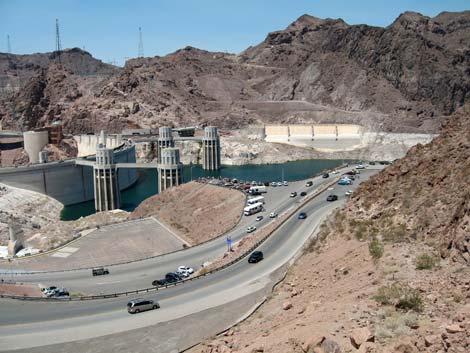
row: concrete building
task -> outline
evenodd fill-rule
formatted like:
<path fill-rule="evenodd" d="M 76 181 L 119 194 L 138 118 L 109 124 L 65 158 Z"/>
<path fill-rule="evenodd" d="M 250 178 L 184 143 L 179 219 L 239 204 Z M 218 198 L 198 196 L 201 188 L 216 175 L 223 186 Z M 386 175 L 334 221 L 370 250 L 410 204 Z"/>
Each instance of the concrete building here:
<path fill-rule="evenodd" d="M 24 234 L 22 228 L 17 224 L 13 222 L 12 222 L 8 224 L 9 232 L 9 236 L 8 251 L 8 255 L 9 257 L 13 257 L 17 252 L 23 248 Z"/>
<path fill-rule="evenodd" d="M 159 163 L 157 168 L 158 172 L 158 183 L 159 193 L 171 187 L 180 185 L 182 182 L 182 176 L 183 166 L 180 160 L 180 156 L 179 149 L 170 147 L 162 150 L 161 153 L 161 163 Z"/>
<path fill-rule="evenodd" d="M 25 152 L 28 154 L 30 163 L 35 164 L 39 163 L 39 152 L 48 144 L 49 140 L 49 136 L 48 131 L 28 131 L 23 134 Z"/>
<path fill-rule="evenodd" d="M 202 140 L 203 148 L 203 169 L 208 170 L 216 170 L 220 169 L 221 162 L 220 149 L 220 141 L 218 133 L 217 128 L 212 126 L 209 126 L 204 129 L 204 136 Z"/>
<path fill-rule="evenodd" d="M 168 127 L 160 127 L 159 130 L 159 134 L 157 142 L 158 142 L 157 147 L 157 162 L 158 164 L 162 163 L 162 151 L 167 148 L 173 148 L 175 145 L 172 133 L 172 129 Z"/>
<path fill-rule="evenodd" d="M 93 166 L 94 182 L 95 208 L 97 212 L 113 210 L 120 207 L 120 189 L 118 184 L 117 169 L 114 163 L 114 153 L 113 149 L 106 148 L 106 145 L 100 144 L 96 149 L 96 161 Z"/>

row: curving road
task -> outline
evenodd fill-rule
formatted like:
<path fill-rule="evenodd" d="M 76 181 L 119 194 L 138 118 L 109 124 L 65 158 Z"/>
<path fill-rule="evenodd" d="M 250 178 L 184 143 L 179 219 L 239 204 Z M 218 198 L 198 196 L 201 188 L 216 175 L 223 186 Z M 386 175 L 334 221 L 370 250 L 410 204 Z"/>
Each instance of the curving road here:
<path fill-rule="evenodd" d="M 334 186 L 334 191 L 325 191 L 306 205 L 300 211 L 307 212 L 308 218 L 302 221 L 293 216 L 259 247 L 265 253 L 265 260 L 257 264 L 248 264 L 245 259 L 228 268 L 201 279 L 149 294 L 148 297 L 159 301 L 163 309 L 132 316 L 126 313 L 125 306 L 130 297 L 81 302 L 23 302 L 12 300 L 0 300 L 0 350 L 7 350 L 33 347 L 122 333 L 131 330 L 166 322 L 234 301 L 266 287 L 269 282 L 270 274 L 289 262 L 299 251 L 323 218 L 333 209 L 345 202 L 344 191 L 357 187 L 357 182 L 350 186 Z M 225 249 L 225 237 L 198 247 L 148 260 L 112 267 L 112 274 L 99 279 L 91 277 L 89 270 L 83 271 L 28 275 L 21 279 L 33 281 L 51 281 L 55 283 L 66 284 L 70 288 L 86 288 L 90 290 L 96 285 L 93 281 L 109 281 L 103 286 L 106 290 L 143 288 L 148 286 L 152 279 L 159 277 L 183 263 L 195 266 L 208 259 L 218 257 Z M 286 210 L 299 200 L 285 199 L 276 207 L 280 211 Z M 298 191 L 314 188 L 332 180 L 317 178 L 313 187 L 307 188 L 298 183 Z M 325 202 L 326 196 L 332 192 L 340 196 L 337 202 Z M 232 237 L 235 241 L 246 234 L 238 229 L 233 232 Z M 361 181 L 377 171 L 368 170 L 361 173 Z"/>

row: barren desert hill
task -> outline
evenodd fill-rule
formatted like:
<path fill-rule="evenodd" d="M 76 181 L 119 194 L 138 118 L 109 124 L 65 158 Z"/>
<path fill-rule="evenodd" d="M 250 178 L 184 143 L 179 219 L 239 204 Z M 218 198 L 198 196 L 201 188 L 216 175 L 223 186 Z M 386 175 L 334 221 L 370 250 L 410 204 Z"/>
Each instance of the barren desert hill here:
<path fill-rule="evenodd" d="M 468 174 L 470 167 L 470 111 L 467 107 L 459 110 L 444 125 L 441 135 L 429 144 L 416 146 L 403 158 L 362 184 L 351 197 L 347 204 L 321 226 L 316 240 L 307 246 L 303 254 L 288 271 L 285 279 L 276 286 L 263 305 L 248 318 L 217 337 L 209 338 L 189 351 L 195 353 L 239 352 L 243 353 L 260 352 L 280 353 L 285 352 L 309 353 L 366 352 L 374 353 L 465 352 L 470 351 L 470 180 Z"/>
<path fill-rule="evenodd" d="M 373 130 L 409 132 L 437 132 L 444 118 L 468 101 L 470 93 L 470 30 L 470 12 L 443 13 L 433 18 L 410 12 L 401 15 L 386 28 L 363 25 L 350 25 L 339 19 L 319 19 L 305 14 L 283 30 L 269 33 L 263 42 L 237 55 L 207 51 L 191 47 L 187 47 L 162 57 L 137 58 L 128 61 L 122 69 L 101 63 L 79 49 L 64 51 L 62 65 L 48 65 L 55 54 L 23 56 L 0 55 L 0 66 L 11 83 L 13 73 L 20 77 L 32 77 L 21 83 L 22 89 L 12 94 L 3 94 L 0 104 L 0 117 L 4 126 L 13 128 L 19 125 L 29 128 L 41 126 L 54 117 L 64 122 L 66 132 L 74 133 L 95 131 L 102 128 L 115 132 L 127 126 L 156 127 L 163 125 L 178 126 L 199 123 L 212 123 L 221 127 L 235 128 L 255 123 L 272 122 L 350 122 L 361 123 Z M 53 85 L 62 85 L 70 80 L 76 89 L 76 95 L 60 89 L 58 95 L 48 95 L 46 91 L 56 91 Z M 51 77 L 63 76 L 63 80 L 44 80 L 44 75 Z M 40 85 L 32 94 L 27 88 Z"/>

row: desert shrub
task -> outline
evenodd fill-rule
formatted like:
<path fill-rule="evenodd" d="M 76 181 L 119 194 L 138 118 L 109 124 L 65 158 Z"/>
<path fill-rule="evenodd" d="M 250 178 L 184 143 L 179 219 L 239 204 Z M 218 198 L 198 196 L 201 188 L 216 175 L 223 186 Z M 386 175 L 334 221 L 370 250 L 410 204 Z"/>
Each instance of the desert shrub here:
<path fill-rule="evenodd" d="M 369 244 L 369 252 L 374 261 L 376 262 L 382 257 L 384 252 L 384 248 L 382 244 L 378 239 L 374 238 Z"/>
<path fill-rule="evenodd" d="M 382 237 L 384 241 L 391 242 L 399 242 L 403 241 L 406 235 L 406 226 L 403 224 L 394 225 L 392 224 L 387 227 L 383 228 L 382 233 Z"/>
<path fill-rule="evenodd" d="M 416 312 L 421 312 L 423 309 L 423 303 L 421 298 L 418 292 L 408 286 L 399 284 L 397 282 L 390 285 L 383 286 L 379 288 L 377 294 L 373 297 L 376 301 L 383 305 L 393 305 L 397 309 L 406 310 L 404 311 L 412 310 Z"/>
<path fill-rule="evenodd" d="M 432 269 L 439 264 L 439 260 L 436 256 L 425 253 L 423 253 L 416 257 L 416 269 L 419 270 L 428 270 Z"/>

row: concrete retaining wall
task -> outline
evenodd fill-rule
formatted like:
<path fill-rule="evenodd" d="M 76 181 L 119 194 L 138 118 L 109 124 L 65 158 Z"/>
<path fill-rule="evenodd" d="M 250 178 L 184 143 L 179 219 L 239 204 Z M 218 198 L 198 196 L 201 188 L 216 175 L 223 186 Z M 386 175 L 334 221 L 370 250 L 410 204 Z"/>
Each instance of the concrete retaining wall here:
<path fill-rule="evenodd" d="M 76 166 L 74 160 L 67 160 L 67 161 L 42 164 L 12 168 L 0 168 L 0 182 L 11 186 L 34 191 L 45 194 L 57 200 L 65 205 L 70 205 L 94 199 L 93 178 L 93 168 L 84 166 Z M 138 175 L 136 169 L 123 169 L 118 171 L 119 182 L 119 186 L 121 190 L 129 187 L 137 181 Z M 116 163 L 135 163 L 135 146 L 131 146 L 115 152 L 114 159 Z"/>

